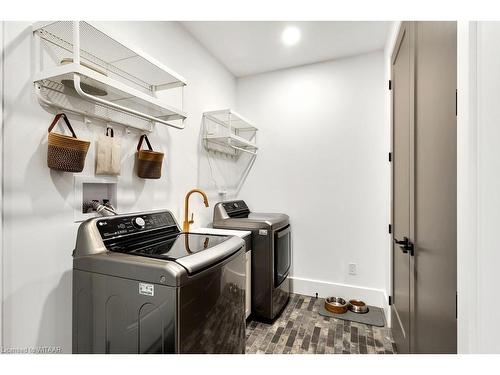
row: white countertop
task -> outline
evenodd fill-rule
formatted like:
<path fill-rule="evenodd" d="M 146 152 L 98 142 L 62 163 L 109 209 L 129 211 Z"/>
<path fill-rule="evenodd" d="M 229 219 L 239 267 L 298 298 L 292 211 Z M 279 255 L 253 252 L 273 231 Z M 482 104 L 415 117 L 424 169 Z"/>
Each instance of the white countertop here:
<path fill-rule="evenodd" d="M 196 228 L 198 229 L 194 229 L 190 230 L 191 233 L 210 234 L 215 234 L 233 236 L 237 236 L 243 238 L 246 236 L 251 235 L 251 231 L 231 230 L 226 229 L 206 228 Z"/>

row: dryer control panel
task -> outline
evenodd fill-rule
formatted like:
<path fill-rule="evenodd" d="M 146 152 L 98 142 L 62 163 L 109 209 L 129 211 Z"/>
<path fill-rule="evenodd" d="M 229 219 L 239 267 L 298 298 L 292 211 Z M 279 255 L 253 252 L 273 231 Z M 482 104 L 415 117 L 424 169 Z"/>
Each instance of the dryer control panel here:
<path fill-rule="evenodd" d="M 236 201 L 232 201 L 220 203 L 226 212 L 229 217 L 247 217 L 250 212 L 250 211 L 246 203 L 242 200 L 238 200 Z"/>

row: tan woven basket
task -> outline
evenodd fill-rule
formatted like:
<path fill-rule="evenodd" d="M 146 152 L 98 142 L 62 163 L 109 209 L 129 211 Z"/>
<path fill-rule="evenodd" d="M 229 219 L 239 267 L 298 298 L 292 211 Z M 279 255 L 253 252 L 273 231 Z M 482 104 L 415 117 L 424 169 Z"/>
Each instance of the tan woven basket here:
<path fill-rule="evenodd" d="M 48 130 L 48 139 L 47 162 L 48 167 L 55 170 L 67 172 L 81 172 L 84 167 L 86 155 L 91 142 L 78 139 L 67 117 L 64 113 L 61 113 L 56 115 Z M 68 136 L 61 134 L 50 132 L 60 119 L 62 117 L 72 134 L 72 136 Z"/>
<path fill-rule="evenodd" d="M 157 179 L 161 178 L 161 171 L 164 153 L 154 151 L 146 135 L 142 135 L 138 143 L 136 157 L 136 161 L 137 173 L 138 177 L 146 179 Z M 145 140 L 149 150 L 141 150 L 143 140 Z"/>

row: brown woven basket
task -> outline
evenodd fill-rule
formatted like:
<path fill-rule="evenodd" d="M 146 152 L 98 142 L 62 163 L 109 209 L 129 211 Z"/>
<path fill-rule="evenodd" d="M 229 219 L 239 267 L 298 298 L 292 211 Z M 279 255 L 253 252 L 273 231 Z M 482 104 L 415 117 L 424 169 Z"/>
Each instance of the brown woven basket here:
<path fill-rule="evenodd" d="M 137 146 L 136 161 L 137 173 L 138 177 L 146 179 L 159 179 L 161 176 L 161 171 L 164 154 L 160 152 L 153 151 L 153 149 L 146 135 L 142 135 Z M 150 150 L 141 150 L 143 140 L 145 140 L 149 149 Z"/>
<path fill-rule="evenodd" d="M 61 113 L 56 115 L 48 130 L 48 139 L 47 162 L 48 167 L 55 170 L 67 172 L 79 172 L 83 171 L 86 155 L 91 142 L 78 139 L 67 117 L 64 113 Z M 50 132 L 60 119 L 62 117 L 72 134 L 72 136 L 68 136 L 61 134 Z"/>

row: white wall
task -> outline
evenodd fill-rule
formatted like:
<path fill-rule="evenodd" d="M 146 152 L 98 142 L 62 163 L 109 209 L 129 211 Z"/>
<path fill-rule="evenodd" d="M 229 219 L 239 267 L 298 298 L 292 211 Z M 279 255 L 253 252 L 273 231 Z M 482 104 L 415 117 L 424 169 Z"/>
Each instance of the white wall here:
<path fill-rule="evenodd" d="M 46 167 L 47 127 L 54 116 L 40 107 L 33 96 L 31 79 L 33 72 L 31 32 L 30 24 L 25 22 L 7 22 L 5 26 L 4 139 L 5 172 L 3 281 L 4 285 L 3 315 L 4 320 L 3 347 L 61 346 L 64 352 L 71 352 L 71 283 L 72 253 L 78 224 L 73 222 L 73 175 L 51 171 Z M 214 59 L 177 23 L 161 22 L 116 22 L 103 24 L 187 78 L 188 84 L 184 94 L 184 109 L 190 114 L 184 131 L 158 126 L 150 138 L 153 145 L 166 152 L 162 180 L 140 180 L 133 175 L 134 155 L 138 134 L 125 135 L 117 126 L 116 131 L 121 138 L 124 155 L 118 189 L 119 211 L 126 212 L 163 208 L 171 209 L 180 221 L 185 191 L 197 186 L 207 189 L 212 204 L 218 197 L 214 186 L 206 174 L 198 173 L 198 166 L 206 161 L 200 145 L 201 112 L 234 106 L 236 80 Z M 83 125 L 80 119 L 70 117 L 80 138 L 93 140 L 103 129 L 103 124 Z M 211 221 L 212 210 L 204 208 L 200 199 L 193 197 L 196 225 L 205 225 Z M 91 146 L 83 175 L 94 175 L 94 146 Z M 223 170 L 231 170 L 232 164 L 221 158 L 215 161 Z"/>
<path fill-rule="evenodd" d="M 239 79 L 237 85 L 237 105 L 243 116 L 253 119 L 259 129 L 259 155 L 245 185 L 240 194 L 254 211 L 283 212 L 290 215 L 293 235 L 293 255 L 292 276 L 294 291 L 308 294 L 339 295 L 362 298 L 373 304 L 385 307 L 386 261 L 390 237 L 388 233 L 390 166 L 388 162 L 389 136 L 385 102 L 387 88 L 384 73 L 384 52 L 380 51 L 359 56 L 256 75 Z M 348 263 L 356 263 L 358 275 L 354 276 L 348 274 Z"/>
<path fill-rule="evenodd" d="M 498 42 L 500 35 L 500 22 L 459 22 L 458 27 L 458 180 L 457 192 L 458 246 L 458 348 L 460 353 L 500 353 L 500 344 L 496 338 L 498 334 L 497 320 L 500 303 L 498 296 L 498 270 L 500 263 L 498 232 L 500 220 L 500 125 L 500 94 L 498 90 L 500 83 L 500 49 Z"/>

